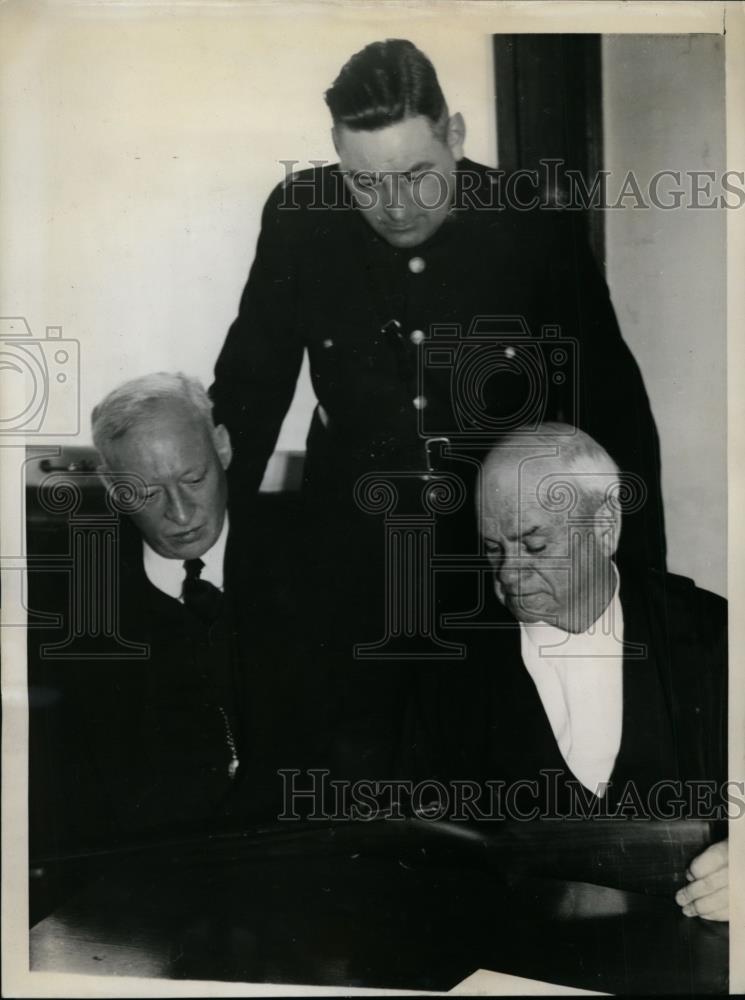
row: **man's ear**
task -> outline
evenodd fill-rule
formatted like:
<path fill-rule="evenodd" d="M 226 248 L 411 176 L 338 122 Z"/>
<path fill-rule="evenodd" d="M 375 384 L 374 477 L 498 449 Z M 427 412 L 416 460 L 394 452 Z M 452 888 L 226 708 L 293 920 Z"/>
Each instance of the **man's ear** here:
<path fill-rule="evenodd" d="M 213 441 L 214 439 L 215 448 L 221 463 L 223 469 L 227 471 L 232 459 L 232 447 L 228 430 L 224 425 L 220 424 L 214 428 Z"/>
<path fill-rule="evenodd" d="M 616 553 L 621 531 L 621 512 L 616 502 L 604 501 L 595 513 L 595 534 L 602 554 L 607 558 L 611 558 Z"/>
<path fill-rule="evenodd" d="M 448 118 L 446 133 L 446 142 L 455 160 L 458 161 L 464 156 L 463 148 L 466 134 L 466 128 L 464 119 L 461 113 L 458 112 Z"/>
<path fill-rule="evenodd" d="M 339 135 L 336 126 L 331 127 L 331 137 L 337 156 L 340 156 L 339 143 Z"/>

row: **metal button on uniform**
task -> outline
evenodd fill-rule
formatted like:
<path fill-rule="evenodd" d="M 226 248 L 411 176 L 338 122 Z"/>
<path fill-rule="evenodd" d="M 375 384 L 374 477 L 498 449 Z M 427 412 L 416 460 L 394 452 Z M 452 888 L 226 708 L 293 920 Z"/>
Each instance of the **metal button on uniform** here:
<path fill-rule="evenodd" d="M 509 359 L 515 358 L 516 353 L 515 348 L 511 346 L 505 347 L 505 356 Z"/>
<path fill-rule="evenodd" d="M 327 338 L 323 340 L 323 347 L 329 349 L 327 348 L 331 348 L 333 345 L 333 341 L 331 338 Z"/>
<path fill-rule="evenodd" d="M 415 256 L 409 260 L 408 265 L 410 271 L 415 274 L 419 274 L 425 270 L 426 266 L 425 260 L 421 257 Z"/>
<path fill-rule="evenodd" d="M 426 407 L 427 403 L 426 397 L 422 396 L 417 396 L 412 401 L 414 406 L 417 410 L 421 410 Z"/>
<path fill-rule="evenodd" d="M 410 340 L 413 344 L 417 345 L 421 344 L 425 337 L 424 332 L 418 329 L 411 332 L 410 336 Z"/>

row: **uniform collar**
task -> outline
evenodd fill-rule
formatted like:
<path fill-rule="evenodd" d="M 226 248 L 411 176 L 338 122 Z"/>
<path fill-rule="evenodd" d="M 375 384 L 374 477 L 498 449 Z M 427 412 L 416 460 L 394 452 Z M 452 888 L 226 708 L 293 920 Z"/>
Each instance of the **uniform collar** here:
<path fill-rule="evenodd" d="M 148 579 L 156 588 L 170 597 L 180 600 L 185 574 L 183 561 L 176 559 L 168 559 L 158 554 L 143 539 L 143 564 L 145 573 Z M 224 557 L 229 526 L 228 515 L 226 511 L 221 532 L 213 546 L 200 557 L 204 565 L 199 578 L 205 580 L 222 590 L 224 581 Z"/>

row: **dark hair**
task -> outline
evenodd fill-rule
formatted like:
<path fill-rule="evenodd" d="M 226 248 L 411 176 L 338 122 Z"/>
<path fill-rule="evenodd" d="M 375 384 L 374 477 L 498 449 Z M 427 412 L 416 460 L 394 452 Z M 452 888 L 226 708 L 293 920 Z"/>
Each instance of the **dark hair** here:
<path fill-rule="evenodd" d="M 414 116 L 426 116 L 434 126 L 440 123 L 447 106 L 432 63 L 412 42 L 402 39 L 391 39 L 370 44 L 349 59 L 330 88 L 324 94 L 335 125 L 342 125 L 354 131 L 370 131 L 383 128 Z"/>

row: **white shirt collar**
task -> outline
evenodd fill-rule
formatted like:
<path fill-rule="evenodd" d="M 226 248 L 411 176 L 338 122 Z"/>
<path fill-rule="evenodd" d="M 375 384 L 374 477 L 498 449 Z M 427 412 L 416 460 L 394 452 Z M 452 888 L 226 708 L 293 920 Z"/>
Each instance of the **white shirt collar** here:
<path fill-rule="evenodd" d="M 613 597 L 600 617 L 584 633 L 570 634 L 552 625 L 520 623 L 522 660 L 535 685 L 561 753 L 570 771 L 590 790 L 602 796 L 613 769 L 621 745 L 623 714 L 623 621 L 618 574 L 614 567 L 616 585 Z"/>
<path fill-rule="evenodd" d="M 185 576 L 183 561 L 176 559 L 169 559 L 157 554 L 143 539 L 143 564 L 147 578 L 158 590 L 175 599 L 180 600 Z M 226 511 L 220 534 L 212 547 L 200 557 L 204 565 L 200 577 L 222 590 L 224 582 L 224 559 L 227 536 L 229 527 L 228 516 Z"/>

